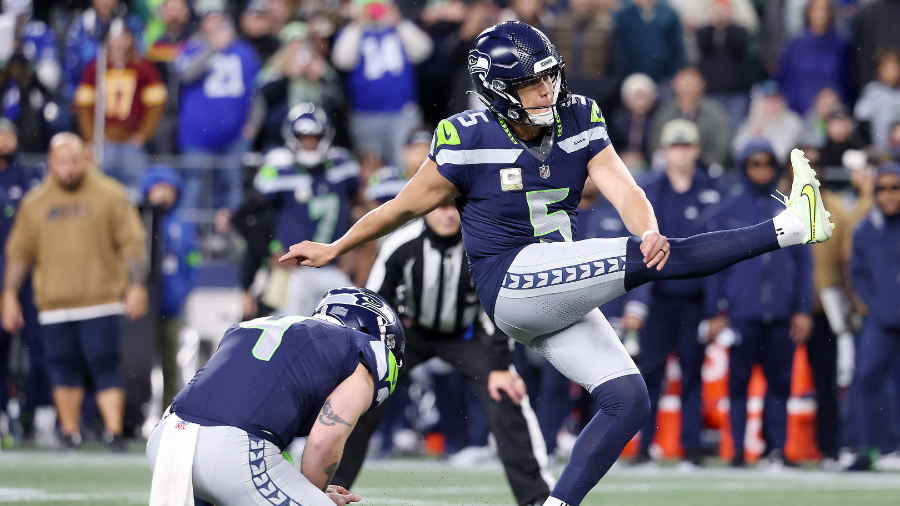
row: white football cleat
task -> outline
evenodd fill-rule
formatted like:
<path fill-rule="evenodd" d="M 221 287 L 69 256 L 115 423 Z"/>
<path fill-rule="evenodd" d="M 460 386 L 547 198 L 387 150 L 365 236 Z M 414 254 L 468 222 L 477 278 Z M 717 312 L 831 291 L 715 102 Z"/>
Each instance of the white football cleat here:
<path fill-rule="evenodd" d="M 819 189 L 820 183 L 816 178 L 815 174 L 803 152 L 797 148 L 791 151 L 791 164 L 794 176 L 790 194 L 782 202 L 788 210 L 802 220 L 806 228 L 806 232 L 800 244 L 823 243 L 831 237 L 834 226 L 829 220 L 830 214 L 824 207 Z"/>

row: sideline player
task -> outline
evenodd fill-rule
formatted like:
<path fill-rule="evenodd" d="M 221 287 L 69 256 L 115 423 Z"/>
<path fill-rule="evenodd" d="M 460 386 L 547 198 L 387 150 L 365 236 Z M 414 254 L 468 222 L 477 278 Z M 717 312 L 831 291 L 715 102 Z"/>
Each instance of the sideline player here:
<path fill-rule="evenodd" d="M 647 388 L 631 358 L 597 307 L 639 285 L 658 279 L 679 279 L 709 275 L 738 262 L 783 247 L 827 240 L 832 228 L 822 204 L 815 176 L 799 150 L 792 153 L 794 181 L 785 211 L 769 221 L 750 227 L 670 240 L 660 234 L 652 206 L 610 144 L 604 120 L 595 101 L 567 93 L 562 58 L 543 33 L 520 22 L 505 22 L 490 28 L 477 37 L 467 60 L 476 94 L 490 110 L 464 112 L 439 123 L 428 159 L 395 199 L 370 212 L 334 244 L 300 243 L 281 259 L 303 265 L 320 267 L 363 243 L 375 239 L 455 198 L 460 214 L 470 271 L 484 309 L 502 331 L 545 356 L 559 371 L 588 390 L 600 406 L 600 411 L 586 426 L 576 442 L 571 457 L 545 506 L 577 505 L 606 472 L 650 414 Z M 587 176 L 615 206 L 633 237 L 572 242 L 576 235 L 573 220 Z"/>
<path fill-rule="evenodd" d="M 150 506 L 192 505 L 193 497 L 221 506 L 254 506 L 264 503 L 279 506 L 342 506 L 362 499 L 340 487 L 328 486 L 341 460 L 345 442 L 360 416 L 381 404 L 393 392 L 402 363 L 406 339 L 397 314 L 376 292 L 354 287 L 330 290 L 321 301 L 312 317 L 282 316 L 254 319 L 229 328 L 212 358 L 179 394 L 148 440 L 147 455 L 154 472 Z M 309 436 L 302 457 L 302 475 L 283 451 L 297 437 Z"/>

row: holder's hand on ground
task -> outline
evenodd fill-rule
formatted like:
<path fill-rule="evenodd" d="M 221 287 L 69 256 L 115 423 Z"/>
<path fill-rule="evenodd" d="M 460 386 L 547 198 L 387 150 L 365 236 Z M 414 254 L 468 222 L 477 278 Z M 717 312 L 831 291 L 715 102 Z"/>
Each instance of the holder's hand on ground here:
<path fill-rule="evenodd" d="M 24 320 L 21 305 L 16 294 L 4 292 L 2 298 L 2 309 L 0 309 L 0 321 L 2 321 L 2 327 L 7 333 L 14 334 L 18 332 L 24 325 Z"/>
<path fill-rule="evenodd" d="M 488 387 L 489 393 L 492 399 L 497 402 L 501 402 L 502 399 L 500 391 L 506 392 L 512 401 L 518 405 L 526 395 L 526 387 L 524 382 L 518 374 L 509 370 L 497 370 L 490 372 L 488 380 Z"/>
<path fill-rule="evenodd" d="M 290 251 L 279 258 L 279 262 L 284 262 L 292 260 L 299 266 L 323 267 L 335 259 L 337 256 L 333 251 L 332 245 L 316 243 L 308 241 L 290 246 Z"/>
<path fill-rule="evenodd" d="M 328 497 L 338 506 L 342 506 L 354 502 L 359 502 L 362 498 L 358 495 L 350 493 L 350 492 L 342 487 L 335 485 L 329 485 L 325 492 Z"/>
<path fill-rule="evenodd" d="M 655 265 L 658 271 L 662 269 L 668 259 L 670 247 L 667 238 L 654 231 L 648 231 L 642 238 L 642 242 L 640 248 L 641 252 L 644 256 L 643 261 L 647 266 L 647 268 L 653 268 Z"/>

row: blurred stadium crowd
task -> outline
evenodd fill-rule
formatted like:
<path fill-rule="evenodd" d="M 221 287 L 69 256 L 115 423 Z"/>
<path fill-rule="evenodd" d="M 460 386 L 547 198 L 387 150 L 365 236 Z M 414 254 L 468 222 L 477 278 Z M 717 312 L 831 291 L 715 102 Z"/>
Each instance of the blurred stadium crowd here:
<path fill-rule="evenodd" d="M 773 252 L 705 280 L 663 282 L 602 308 L 638 361 L 658 411 L 629 452 L 637 464 L 678 457 L 689 468 L 715 452 L 739 467 L 762 456 L 769 466 L 792 466 L 797 460 L 820 459 L 824 469 L 865 468 L 897 449 L 900 432 L 900 36 L 899 0 L 285 0 L 76 0 L 64 2 L 3 0 L 0 21 L 0 200 L 6 208 L 0 220 L 4 241 L 23 215 L 16 211 L 25 193 L 48 182 L 46 155 L 51 136 L 67 130 L 81 135 L 101 171 L 118 180 L 143 218 L 121 226 L 148 240 L 149 273 L 150 316 L 126 299 L 126 315 L 148 324 L 158 352 L 122 357 L 124 376 L 152 384 L 122 425 L 124 394 L 87 400 L 80 421 L 63 421 L 59 385 L 84 384 L 88 391 L 122 390 L 122 379 L 104 377 L 90 356 L 106 343 L 82 344 L 80 377 L 66 383 L 55 346 L 78 333 L 58 326 L 88 319 L 41 305 L 49 299 L 5 279 L 0 344 L 0 427 L 4 448 L 34 437 L 44 446 L 78 447 L 71 434 L 104 436 L 112 449 L 121 448 L 121 436 L 140 437 L 144 418 L 152 422 L 202 361 L 204 340 L 214 343 L 226 326 L 239 320 L 280 313 L 310 314 L 319 296 L 336 285 L 385 281 L 376 247 L 359 249 L 314 277 L 276 263 L 288 245 L 305 240 L 331 242 L 367 211 L 394 196 L 427 156 L 433 129 L 445 117 L 480 106 L 471 94 L 466 58 L 472 39 L 499 21 L 518 20 L 542 29 L 564 55 L 569 89 L 599 102 L 614 146 L 653 202 L 663 234 L 674 237 L 753 224 L 772 217 L 781 205 L 769 196 L 785 185 L 789 150 L 802 147 L 822 180 L 836 235 L 826 244 Z M 438 359 L 423 364 L 391 405 L 373 442 L 378 454 L 437 452 L 466 464 L 491 456 L 487 418 L 463 377 Z M 595 409 L 591 400 L 534 352 L 517 344 L 511 360 L 524 379 L 550 456 L 561 457 Z M 628 234 L 613 207 L 588 184 L 577 223 L 581 239 Z M 284 121 L 290 111 L 324 111 L 326 127 L 295 137 Z M 472 328 L 452 339 L 476 339 L 495 331 L 486 318 L 467 319 Z M 133 341 L 141 324 L 109 330 L 111 340 Z M 426 318 L 403 304 L 403 280 L 390 286 L 410 320 Z M 54 283 L 34 258 L 35 292 Z M 145 283 L 131 271 L 116 297 L 137 297 L 123 287 Z M 6 245 L 5 255 L 22 260 L 26 246 Z M 97 307 L 92 300 L 71 302 L 63 309 Z M 132 372 L 135 363 L 160 365 L 152 372 Z M 24 327 L 7 318 L 18 303 Z M 298 151 L 321 155 L 304 167 Z M 855 452 L 841 465 L 841 448 Z"/>

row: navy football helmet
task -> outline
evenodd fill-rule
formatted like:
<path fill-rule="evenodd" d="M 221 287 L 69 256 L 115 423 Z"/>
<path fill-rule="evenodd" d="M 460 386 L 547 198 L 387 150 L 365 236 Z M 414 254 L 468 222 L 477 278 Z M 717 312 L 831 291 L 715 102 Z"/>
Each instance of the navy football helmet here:
<path fill-rule="evenodd" d="M 404 330 L 398 315 L 385 299 L 375 292 L 364 288 L 354 287 L 344 287 L 330 290 L 319 303 L 313 316 L 322 316 L 326 319 L 334 319 L 342 325 L 363 332 L 379 339 L 391 352 L 397 362 L 398 369 L 402 369 L 404 364 L 405 340 Z"/>
<path fill-rule="evenodd" d="M 522 22 L 513 21 L 500 23 L 484 31 L 476 38 L 468 57 L 468 68 L 474 87 L 474 93 L 493 112 L 508 120 L 523 124 L 546 126 L 553 125 L 555 110 L 568 102 L 570 98 L 566 85 L 564 70 L 565 62 L 555 47 L 542 32 Z M 523 106 L 515 89 L 517 85 L 530 82 L 549 75 L 553 84 L 553 103 L 547 111 L 540 113 L 530 112 L 535 109 Z"/>
<path fill-rule="evenodd" d="M 331 144 L 334 136 L 334 130 L 325 112 L 311 103 L 302 103 L 293 107 L 288 113 L 282 130 L 282 134 L 287 146 L 294 152 L 297 163 L 308 167 L 312 167 L 322 163 Z M 299 136 L 312 136 L 320 139 L 315 149 L 306 149 L 298 139 Z"/>

